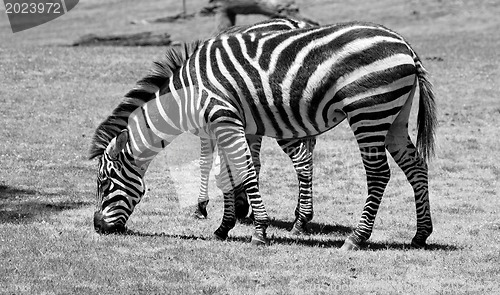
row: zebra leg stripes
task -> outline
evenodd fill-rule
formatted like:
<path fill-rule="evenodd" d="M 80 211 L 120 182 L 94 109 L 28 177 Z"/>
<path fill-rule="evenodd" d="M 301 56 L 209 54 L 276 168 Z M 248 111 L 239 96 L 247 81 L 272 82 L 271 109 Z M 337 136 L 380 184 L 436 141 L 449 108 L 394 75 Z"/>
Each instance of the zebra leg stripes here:
<path fill-rule="evenodd" d="M 302 234 L 306 232 L 306 223 L 312 220 L 313 216 L 312 186 L 313 170 L 313 152 L 316 140 L 312 138 L 301 140 L 277 140 L 278 146 L 288 155 L 292 162 L 297 175 L 299 186 L 299 194 L 297 204 L 295 211 L 295 220 L 291 230 L 295 234 Z M 209 139 L 201 139 L 201 150 L 200 163 L 201 171 L 200 194 L 198 200 L 198 205 L 194 214 L 196 218 L 207 218 L 206 206 L 208 202 L 208 180 L 213 158 L 214 143 Z M 248 215 L 247 197 L 240 184 L 232 189 L 235 200 L 235 214 L 237 218 L 242 218 Z M 246 135 L 247 141 L 251 151 L 252 160 L 256 171 L 257 179 L 259 179 L 260 171 L 260 153 L 262 137 L 258 136 Z M 230 181 L 226 169 L 222 169 L 220 175 L 216 176 L 218 183 L 218 187 L 223 187 L 222 180 Z M 223 168 L 225 164 L 223 160 L 221 164 Z M 229 195 L 224 197 L 231 198 L 231 192 Z M 220 159 L 224 159 L 223 154 Z"/>

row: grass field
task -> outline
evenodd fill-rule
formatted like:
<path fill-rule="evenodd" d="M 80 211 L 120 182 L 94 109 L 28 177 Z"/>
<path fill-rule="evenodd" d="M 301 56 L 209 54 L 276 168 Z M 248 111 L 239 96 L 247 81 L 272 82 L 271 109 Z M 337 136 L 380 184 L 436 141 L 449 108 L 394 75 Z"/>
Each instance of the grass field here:
<path fill-rule="evenodd" d="M 182 136 L 154 161 L 146 177 L 149 191 L 128 222 L 131 235 L 100 236 L 93 231 L 92 215 L 96 205 L 94 201 L 96 162 L 86 160 L 93 130 L 166 48 L 74 47 L 67 46 L 83 34 L 130 33 L 144 31 L 169 32 L 174 40 L 185 41 L 210 35 L 214 27 L 214 18 L 202 17 L 173 24 L 131 25 L 131 20 L 150 19 L 180 12 L 181 1 L 83 0 L 70 12 L 53 22 L 12 35 L 6 14 L 0 11 L 0 294 L 415 294 L 498 294 L 500 290 L 500 174 L 499 153 L 500 133 L 500 33 L 500 2 L 463 0 L 297 1 L 303 13 L 323 24 L 356 19 L 381 23 L 403 34 L 421 56 L 435 86 L 439 116 L 436 156 L 430 164 L 429 179 L 434 232 L 428 240 L 429 250 L 410 250 L 408 245 L 415 231 L 415 209 L 412 191 L 403 174 L 392 161 L 393 172 L 367 250 L 345 253 L 338 249 L 357 222 L 366 196 L 364 169 L 351 132 L 346 123 L 319 137 L 315 153 L 314 190 L 315 217 L 310 226 L 311 236 L 296 237 L 289 234 L 297 192 L 297 183 L 291 163 L 272 140 L 266 139 L 263 145 L 261 187 L 264 202 L 273 221 L 269 231 L 272 241 L 269 247 L 254 247 L 248 243 L 253 227 L 239 223 L 225 243 L 209 239 L 222 218 L 222 201 L 219 192 L 212 183 L 208 220 L 194 220 L 188 203 L 197 193 L 196 161 L 199 154 L 199 140 L 189 135 Z M 188 10 L 195 11 L 208 1 L 188 0 Z M 237 22 L 248 23 L 262 19 L 258 17 L 243 17 Z M 415 117 L 413 113 L 410 125 L 415 136 Z"/>

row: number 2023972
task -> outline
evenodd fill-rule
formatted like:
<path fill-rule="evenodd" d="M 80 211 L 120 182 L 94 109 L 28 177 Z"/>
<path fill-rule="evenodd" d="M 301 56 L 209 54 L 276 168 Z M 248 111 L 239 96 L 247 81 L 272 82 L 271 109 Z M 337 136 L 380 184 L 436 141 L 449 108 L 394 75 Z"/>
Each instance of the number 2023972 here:
<path fill-rule="evenodd" d="M 44 3 L 5 3 L 6 13 L 9 14 L 55 14 L 64 13 L 60 3 L 55 3 L 48 2 Z"/>

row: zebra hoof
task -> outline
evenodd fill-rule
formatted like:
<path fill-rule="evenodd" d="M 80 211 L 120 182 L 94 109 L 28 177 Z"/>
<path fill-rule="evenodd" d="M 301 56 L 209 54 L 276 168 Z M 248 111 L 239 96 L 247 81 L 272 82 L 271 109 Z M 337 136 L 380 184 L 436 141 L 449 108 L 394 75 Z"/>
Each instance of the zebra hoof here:
<path fill-rule="evenodd" d="M 224 241 L 226 240 L 228 236 L 227 233 L 223 233 L 222 231 L 216 230 L 213 235 L 213 237 L 215 240 Z"/>
<path fill-rule="evenodd" d="M 227 239 L 225 238 L 220 236 L 214 233 L 213 235 L 213 239 L 219 241 L 224 241 Z"/>
<path fill-rule="evenodd" d="M 197 219 L 207 219 L 207 215 L 206 211 L 205 214 L 198 209 L 194 212 L 193 216 Z"/>
<path fill-rule="evenodd" d="M 252 236 L 251 243 L 252 245 L 261 246 L 267 246 L 269 245 L 269 241 L 265 235 L 259 234 L 253 234 Z"/>
<path fill-rule="evenodd" d="M 426 239 L 421 239 L 413 238 L 411 244 L 411 248 L 416 249 L 425 249 L 427 245 L 426 243 Z"/>
<path fill-rule="evenodd" d="M 203 202 L 199 202 L 193 215 L 194 215 L 195 218 L 200 219 L 206 219 L 208 215 L 207 209 L 208 201 L 201 201 Z"/>
<path fill-rule="evenodd" d="M 307 229 L 306 231 L 305 225 L 298 225 L 296 222 L 290 231 L 290 233 L 293 235 L 306 235 L 307 233 Z"/>
<path fill-rule="evenodd" d="M 349 237 L 347 237 L 343 245 L 340 249 L 340 250 L 345 251 L 353 251 L 360 250 L 361 248 L 361 247 L 353 238 Z"/>

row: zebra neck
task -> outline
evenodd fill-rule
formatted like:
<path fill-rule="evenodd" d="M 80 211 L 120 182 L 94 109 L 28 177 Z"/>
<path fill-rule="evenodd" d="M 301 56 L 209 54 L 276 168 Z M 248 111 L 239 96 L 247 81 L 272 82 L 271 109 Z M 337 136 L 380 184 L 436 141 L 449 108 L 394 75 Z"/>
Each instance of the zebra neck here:
<path fill-rule="evenodd" d="M 122 155 L 121 159 L 121 163 L 125 165 L 130 169 L 134 170 L 143 178 L 151 162 L 155 157 L 157 153 L 154 154 L 150 153 L 144 153 L 140 154 L 140 153 L 136 151 L 134 152 L 133 144 L 129 141 L 126 146 L 124 150 L 121 151 Z"/>
<path fill-rule="evenodd" d="M 178 135 L 182 133 L 180 108 L 173 96 L 169 93 L 161 97 L 157 97 L 138 108 L 129 116 L 127 128 L 129 132 L 129 139 L 126 151 L 133 160 L 135 165 L 145 172 L 150 162 L 154 159 L 156 155 L 172 142 Z"/>
<path fill-rule="evenodd" d="M 170 92 L 166 93 L 161 96 L 157 93 L 156 98 L 150 101 L 138 108 L 130 115 L 128 120 L 129 140 L 127 148 L 128 153 L 138 167 L 145 171 L 147 167 L 154 157 L 174 140 L 177 136 L 186 131 L 203 130 L 206 124 L 203 114 L 204 109 L 200 106 L 197 88 L 192 86 L 187 86 L 177 90 L 170 84 Z"/>
<path fill-rule="evenodd" d="M 209 100 L 206 91 L 200 91 L 197 85 L 195 85 L 190 81 L 186 82 L 182 81 L 184 83 L 176 83 L 175 87 L 173 82 L 169 86 L 169 92 L 155 99 L 157 103 L 151 111 L 159 114 L 161 120 L 166 122 L 167 125 L 175 127 L 178 131 L 185 132 L 202 128 L 206 126 L 206 121 L 204 117 L 204 114 L 207 109 Z M 176 79 L 174 76 L 172 80 Z"/>

